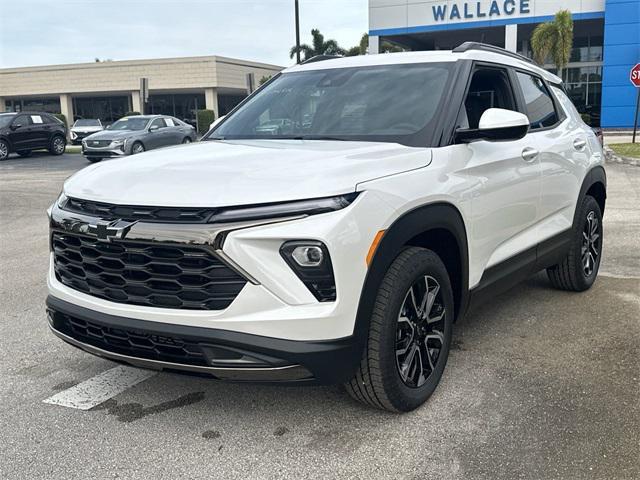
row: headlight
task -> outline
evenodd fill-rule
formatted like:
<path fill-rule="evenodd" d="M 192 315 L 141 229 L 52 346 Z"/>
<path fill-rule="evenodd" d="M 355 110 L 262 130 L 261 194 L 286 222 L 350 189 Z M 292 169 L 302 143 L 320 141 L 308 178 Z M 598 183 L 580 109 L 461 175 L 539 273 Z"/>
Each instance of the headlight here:
<path fill-rule="evenodd" d="M 117 147 L 123 146 L 125 142 L 124 140 L 113 140 L 111 143 L 112 146 Z"/>
<path fill-rule="evenodd" d="M 287 216 L 306 215 L 311 215 L 330 212 L 340 210 L 350 205 L 357 198 L 358 193 L 352 193 L 344 195 L 314 199 L 261 205 L 245 207 L 237 207 L 224 209 L 215 214 L 209 219 L 209 223 L 221 223 L 239 221 L 267 219 Z"/>

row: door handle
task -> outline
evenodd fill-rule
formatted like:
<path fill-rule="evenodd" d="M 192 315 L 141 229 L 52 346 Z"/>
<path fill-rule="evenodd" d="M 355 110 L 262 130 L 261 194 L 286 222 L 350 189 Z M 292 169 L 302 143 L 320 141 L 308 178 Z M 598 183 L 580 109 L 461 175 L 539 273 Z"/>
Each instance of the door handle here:
<path fill-rule="evenodd" d="M 529 147 L 527 147 L 523 149 L 522 154 L 521 154 L 523 159 L 528 162 L 535 160 L 539 153 L 536 149 Z"/>
<path fill-rule="evenodd" d="M 586 145 L 586 140 L 585 140 L 581 138 L 578 138 L 574 140 L 573 145 L 576 150 L 582 150 Z"/>

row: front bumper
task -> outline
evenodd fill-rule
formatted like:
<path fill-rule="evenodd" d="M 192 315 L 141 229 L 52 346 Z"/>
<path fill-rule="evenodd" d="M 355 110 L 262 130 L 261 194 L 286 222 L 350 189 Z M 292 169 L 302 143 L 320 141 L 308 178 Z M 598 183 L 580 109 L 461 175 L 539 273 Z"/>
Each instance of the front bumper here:
<path fill-rule="evenodd" d="M 86 157 L 99 158 L 106 158 L 121 157 L 126 155 L 125 151 L 118 147 L 114 148 L 110 146 L 104 147 L 90 147 L 83 143 L 82 146 L 82 152 Z"/>
<path fill-rule="evenodd" d="M 393 211 L 375 195 L 364 192 L 348 207 L 335 212 L 302 217 L 233 224 L 178 224 L 138 222 L 131 226 L 125 240 L 170 244 L 181 243 L 201 246 L 225 261 L 248 280 L 229 306 L 220 310 L 193 310 L 162 308 L 111 301 L 85 293 L 61 283 L 56 276 L 52 253 L 48 278 L 49 310 L 115 329 L 126 327 L 144 335 L 170 336 L 179 334 L 202 343 L 222 345 L 244 351 L 247 357 L 272 357 L 268 369 L 278 368 L 278 374 L 295 372 L 295 377 L 284 381 L 341 382 L 351 377 L 360 360 L 361 340 L 354 337 L 355 322 L 367 268 L 365 259 L 372 240 L 385 218 L 391 218 Z M 334 302 L 318 302 L 279 253 L 283 242 L 297 239 L 318 240 L 326 245 L 333 263 L 337 297 Z M 130 352 L 112 349 L 109 344 L 102 345 L 87 343 L 87 337 L 56 325 L 54 312 L 52 327 L 55 333 L 66 341 L 92 353 L 135 365 L 161 369 L 195 371 L 219 378 L 239 379 L 236 374 L 212 369 L 224 367 L 211 362 L 216 358 L 205 358 L 206 363 L 195 369 L 182 361 L 142 357 L 138 351 Z M 91 236 L 90 226 L 97 218 L 62 210 L 55 204 L 50 213 L 52 230 Z M 271 381 L 273 372 L 260 370 L 260 375 Z M 248 373 L 246 364 L 241 372 Z M 308 371 L 304 375 L 298 367 Z"/>
<path fill-rule="evenodd" d="M 66 342 L 91 354 L 137 367 L 158 370 L 192 373 L 230 381 L 270 382 L 331 384 L 345 382 L 351 377 L 357 365 L 360 350 L 353 337 L 329 341 L 293 341 L 214 329 L 159 323 L 109 315 L 80 307 L 50 296 L 46 299 L 49 325 L 53 333 Z"/>

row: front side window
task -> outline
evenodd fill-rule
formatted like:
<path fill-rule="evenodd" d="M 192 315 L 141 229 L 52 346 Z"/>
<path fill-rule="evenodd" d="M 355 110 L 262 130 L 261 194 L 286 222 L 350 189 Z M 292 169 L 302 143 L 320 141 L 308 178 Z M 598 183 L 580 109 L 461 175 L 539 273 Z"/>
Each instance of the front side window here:
<path fill-rule="evenodd" d="M 127 117 L 119 120 L 115 122 L 111 125 L 110 130 L 130 130 L 134 131 L 139 130 L 143 130 L 146 126 L 149 120 L 145 118 Z"/>
<path fill-rule="evenodd" d="M 151 123 L 150 127 L 155 127 L 162 128 L 166 127 L 166 124 L 164 119 L 162 118 L 157 118 Z"/>
<path fill-rule="evenodd" d="M 19 115 L 17 116 L 16 116 L 13 122 L 13 125 L 17 125 L 24 126 L 22 127 L 32 124 L 28 115 Z"/>
<path fill-rule="evenodd" d="M 259 92 L 209 135 L 207 139 L 288 139 L 317 140 L 326 139 L 395 142 L 417 146 L 424 143 L 424 135 L 430 134 L 452 67 L 450 63 L 423 63 L 424 64 L 389 65 L 317 70 L 282 74 Z"/>
<path fill-rule="evenodd" d="M 465 98 L 464 107 L 461 111 L 457 124 L 457 128 L 464 128 L 477 129 L 482 115 L 487 109 L 494 108 L 498 108 L 510 110 L 516 110 L 515 100 L 507 72 L 502 69 L 491 67 L 480 67 L 474 71 L 467 94 Z"/>
<path fill-rule="evenodd" d="M 526 113 L 529 119 L 532 130 L 549 127 L 555 125 L 558 121 L 558 116 L 549 92 L 540 78 L 521 72 L 517 72 L 517 77 L 524 97 L 526 108 Z"/>

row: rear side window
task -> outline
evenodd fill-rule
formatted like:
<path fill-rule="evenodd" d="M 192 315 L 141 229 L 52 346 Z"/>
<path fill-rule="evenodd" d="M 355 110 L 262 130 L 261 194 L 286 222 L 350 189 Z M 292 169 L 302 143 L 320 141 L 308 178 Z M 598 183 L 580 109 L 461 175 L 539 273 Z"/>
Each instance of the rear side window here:
<path fill-rule="evenodd" d="M 517 77 L 522 90 L 526 107 L 526 113 L 529 119 L 532 130 L 549 127 L 555 125 L 558 121 L 559 117 L 554 107 L 549 91 L 540 78 L 521 72 L 517 72 Z"/>

